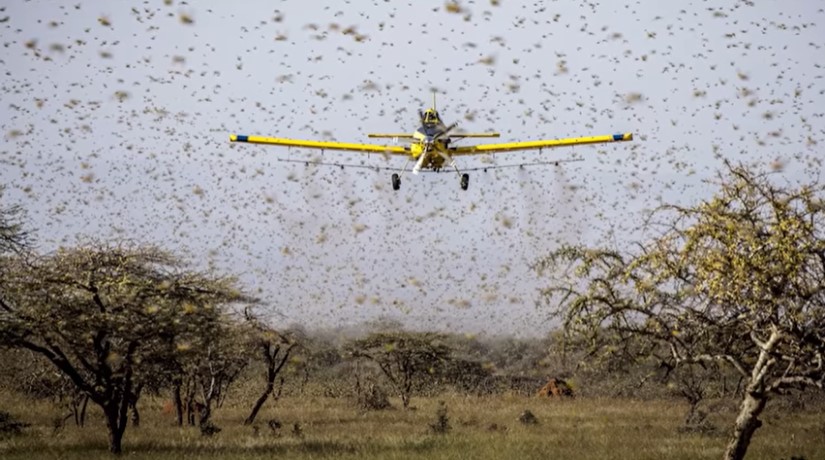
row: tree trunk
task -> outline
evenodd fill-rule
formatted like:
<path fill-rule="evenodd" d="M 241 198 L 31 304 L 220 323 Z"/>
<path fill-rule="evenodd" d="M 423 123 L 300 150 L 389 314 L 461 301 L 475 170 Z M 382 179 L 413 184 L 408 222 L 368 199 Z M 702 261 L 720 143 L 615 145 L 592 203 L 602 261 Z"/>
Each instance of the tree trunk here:
<path fill-rule="evenodd" d="M 270 381 L 267 384 L 263 393 L 257 400 L 250 414 L 245 421 L 243 425 L 251 425 L 254 421 L 259 411 L 267 400 L 270 395 L 274 389 L 274 382 Z"/>
<path fill-rule="evenodd" d="M 131 419 L 133 428 L 134 427 L 139 427 L 140 425 L 140 415 L 136 404 L 130 404 L 132 416 Z"/>
<path fill-rule="evenodd" d="M 120 411 L 120 404 L 117 402 L 112 402 L 103 407 L 106 419 L 107 427 L 109 435 L 109 449 L 111 453 L 117 455 L 122 452 L 122 440 L 125 429 L 125 417 L 122 417 Z"/>
<path fill-rule="evenodd" d="M 187 417 L 188 424 L 191 426 L 196 426 L 196 412 L 198 412 L 196 408 L 195 395 L 195 391 L 191 390 L 187 395 L 186 405 Z"/>
<path fill-rule="evenodd" d="M 264 358 L 267 364 L 266 386 L 264 392 L 258 399 L 253 407 L 252 411 L 243 424 L 248 425 L 253 423 L 259 411 L 274 389 L 274 383 L 277 376 L 288 359 L 292 346 L 288 346 L 278 365 L 276 360 L 281 347 L 271 348 L 271 344 L 267 340 L 260 343 Z M 284 381 L 282 377 L 278 396 L 280 396 Z"/>
<path fill-rule="evenodd" d="M 401 392 L 403 408 L 408 410 L 411 399 L 413 389 L 412 372 L 405 372 L 404 378 L 403 385 Z"/>
<path fill-rule="evenodd" d="M 74 400 L 71 404 L 71 414 L 74 418 L 75 426 L 80 426 L 80 421 L 79 417 L 80 409 L 80 401 L 76 400 Z"/>
<path fill-rule="evenodd" d="M 189 399 L 186 403 L 186 414 L 187 424 L 190 426 L 194 426 L 195 424 L 194 406 L 194 402 L 190 400 Z"/>
<path fill-rule="evenodd" d="M 301 382 L 300 389 L 299 391 L 301 396 L 303 396 L 305 387 L 308 382 L 310 374 L 307 366 L 305 365 L 304 369 L 304 374 Z"/>
<path fill-rule="evenodd" d="M 135 427 L 139 427 L 140 423 L 140 414 L 137 407 L 137 403 L 141 393 L 143 386 L 142 382 L 136 388 L 135 392 L 128 397 L 128 406 L 131 410 L 132 414 L 132 425 Z"/>
<path fill-rule="evenodd" d="M 79 422 L 78 426 L 83 427 L 85 424 L 86 413 L 89 400 L 89 396 L 85 394 L 81 407 L 79 417 Z"/>
<path fill-rule="evenodd" d="M 210 423 L 211 412 L 211 400 L 207 400 L 205 404 L 199 405 L 200 409 L 199 415 L 198 426 L 202 428 L 203 427 Z"/>
<path fill-rule="evenodd" d="M 739 414 L 736 420 L 733 434 L 725 452 L 724 460 L 743 460 L 754 433 L 762 424 L 758 418 L 765 407 L 768 398 L 764 394 L 756 392 L 746 392 L 742 401 Z"/>
<path fill-rule="evenodd" d="M 181 387 L 180 383 L 175 383 L 173 390 L 173 400 L 175 408 L 176 414 L 176 418 L 177 426 L 182 427 L 183 425 L 183 403 L 181 395 Z"/>

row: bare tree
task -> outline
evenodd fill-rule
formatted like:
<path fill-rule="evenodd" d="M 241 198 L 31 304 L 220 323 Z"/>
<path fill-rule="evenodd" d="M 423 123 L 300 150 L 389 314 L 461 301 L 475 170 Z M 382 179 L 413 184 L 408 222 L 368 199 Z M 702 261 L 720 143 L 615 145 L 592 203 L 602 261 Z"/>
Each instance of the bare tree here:
<path fill-rule="evenodd" d="M 0 301 L 0 345 L 30 350 L 43 356 L 104 411 L 109 433 L 110 451 L 120 454 L 129 405 L 136 405 L 137 389 L 148 364 L 170 354 L 169 343 L 176 343 L 176 350 L 182 349 L 210 325 L 221 318 L 224 304 L 246 300 L 232 280 L 184 270 L 178 258 L 157 248 L 122 245 L 90 245 L 71 249 L 61 249 L 53 254 L 18 263 L 8 273 Z"/>
<path fill-rule="evenodd" d="M 825 206 L 819 185 L 788 189 L 773 185 L 767 175 L 754 173 L 744 168 L 729 166 L 729 174 L 720 175 L 720 191 L 710 200 L 691 207 L 666 206 L 653 215 L 665 226 L 661 235 L 631 253 L 566 246 L 538 262 L 536 268 L 551 279 L 543 293 L 543 300 L 564 322 L 567 333 L 587 341 L 596 349 L 613 352 L 633 347 L 641 354 L 667 350 L 660 358 L 675 366 L 705 362 L 719 363 L 736 371 L 747 384 L 724 459 L 743 459 L 754 432 L 762 425 L 759 419 L 770 396 L 793 389 L 822 388 L 825 381 L 825 307 Z"/>
<path fill-rule="evenodd" d="M 275 389 L 275 380 L 288 360 L 291 352 L 297 343 L 283 336 L 265 325 L 247 311 L 246 318 L 253 330 L 254 338 L 254 344 L 264 361 L 266 368 L 266 382 L 264 390 L 253 406 L 250 414 L 243 424 L 248 425 L 253 423 L 258 413 Z"/>

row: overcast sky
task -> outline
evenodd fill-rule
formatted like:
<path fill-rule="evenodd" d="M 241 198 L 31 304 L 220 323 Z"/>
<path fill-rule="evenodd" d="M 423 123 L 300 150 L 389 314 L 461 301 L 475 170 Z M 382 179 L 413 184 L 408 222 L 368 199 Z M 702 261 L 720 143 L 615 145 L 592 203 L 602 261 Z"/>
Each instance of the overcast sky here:
<path fill-rule="evenodd" d="M 455 9 L 440 1 L 222 1 L 53 1 L 8 1 L 0 12 L 2 87 L 0 182 L 8 187 L 3 202 L 23 204 L 42 251 L 93 239 L 125 239 L 158 244 L 186 255 L 195 266 L 237 274 L 248 289 L 259 294 L 278 322 L 328 327 L 386 316 L 415 327 L 468 332 L 545 334 L 553 324 L 535 304 L 542 281 L 530 268 L 531 262 L 562 244 L 626 245 L 645 236 L 639 228 L 646 211 L 662 202 L 695 203 L 713 194 L 712 180 L 725 158 L 775 172 L 777 183 L 821 182 L 825 103 L 823 2 L 802 0 L 779 2 L 714 1 L 696 2 L 461 1 Z M 441 117 L 469 131 L 496 130 L 504 142 L 634 132 L 634 142 L 498 155 L 494 158 L 462 158 L 459 167 L 579 158 L 560 167 L 472 173 L 468 192 L 461 191 L 455 173 L 406 176 L 399 192 L 391 190 L 389 172 L 308 167 L 276 159 L 321 159 L 321 153 L 227 142 L 230 133 L 365 142 L 367 132 L 413 130 L 417 123 L 416 109 L 428 107 L 432 90 L 438 91 Z M 345 152 L 326 152 L 323 159 L 400 167 L 405 161 Z"/>

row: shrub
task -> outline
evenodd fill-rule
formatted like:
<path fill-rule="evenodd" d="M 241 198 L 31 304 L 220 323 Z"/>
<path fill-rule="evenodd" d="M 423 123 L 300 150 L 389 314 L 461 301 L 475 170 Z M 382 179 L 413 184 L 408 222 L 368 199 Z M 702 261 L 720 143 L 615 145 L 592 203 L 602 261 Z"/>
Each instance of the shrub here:
<path fill-rule="evenodd" d="M 436 419 L 435 423 L 431 424 L 430 427 L 433 432 L 437 434 L 445 434 L 450 431 L 451 427 L 449 423 L 449 419 L 447 415 L 447 407 L 445 401 L 439 401 L 439 406 L 436 413 Z"/>
<path fill-rule="evenodd" d="M 373 383 L 368 383 L 365 388 L 358 396 L 357 405 L 364 410 L 383 410 L 391 407 L 386 391 L 380 386 Z"/>
<path fill-rule="evenodd" d="M 30 424 L 19 421 L 10 414 L 4 411 L 0 411 L 0 437 L 12 436 L 21 434 L 23 429 L 30 426 Z"/>
<path fill-rule="evenodd" d="M 518 418 L 519 422 L 526 425 L 537 425 L 538 421 L 537 417 L 529 410 L 525 409 Z"/>

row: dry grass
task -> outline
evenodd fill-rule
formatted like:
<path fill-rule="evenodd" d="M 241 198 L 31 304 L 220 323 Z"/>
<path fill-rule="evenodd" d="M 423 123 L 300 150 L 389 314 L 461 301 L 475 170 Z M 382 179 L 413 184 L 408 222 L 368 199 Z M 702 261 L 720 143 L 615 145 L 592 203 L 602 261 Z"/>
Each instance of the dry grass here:
<path fill-rule="evenodd" d="M 128 458 L 152 459 L 212 458 L 219 459 L 259 459 L 279 457 L 306 459 L 322 458 L 443 459 L 557 458 L 574 459 L 716 459 L 721 457 L 727 437 L 678 433 L 686 408 L 679 402 L 583 399 L 562 402 L 510 396 L 481 398 L 454 396 L 435 399 L 415 398 L 412 403 L 419 408 L 413 411 L 394 410 L 359 413 L 351 400 L 325 398 L 283 398 L 276 407 L 269 406 L 261 413 L 256 428 L 241 425 L 248 408 L 244 406 L 221 408 L 214 421 L 224 430 L 212 438 L 203 438 L 195 428 L 175 428 L 172 415 L 163 413 L 161 400 L 142 401 L 143 426 L 127 429 L 123 451 Z M 17 400 L 0 395 L 0 407 L 33 424 L 26 435 L 0 441 L 0 457 L 6 459 L 58 458 L 77 459 L 109 458 L 105 427 L 98 413 L 92 411 L 86 428 L 67 426 L 57 435 L 53 434 L 54 408 L 48 404 Z M 759 430 L 749 453 L 748 459 L 775 459 L 799 456 L 809 459 L 825 458 L 825 447 L 822 416 L 817 412 L 796 412 L 785 414 L 771 414 L 765 426 Z M 452 430 L 444 435 L 433 434 L 428 425 L 434 422 L 438 399 L 446 401 Z M 538 416 L 539 425 L 528 426 L 519 423 L 517 418 L 525 408 Z M 710 420 L 726 430 L 733 418 L 734 413 L 715 413 Z M 284 424 L 280 436 L 275 436 L 265 423 L 275 417 Z M 294 422 L 301 424 L 302 437 L 291 434 Z"/>

